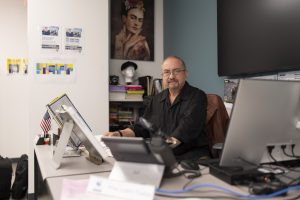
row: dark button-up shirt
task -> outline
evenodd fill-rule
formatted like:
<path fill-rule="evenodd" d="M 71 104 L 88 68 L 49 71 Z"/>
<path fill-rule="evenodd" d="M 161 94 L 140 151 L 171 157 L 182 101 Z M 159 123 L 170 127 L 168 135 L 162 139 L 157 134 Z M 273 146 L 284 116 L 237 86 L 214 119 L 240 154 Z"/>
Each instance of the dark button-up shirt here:
<path fill-rule="evenodd" d="M 183 142 L 173 150 L 175 155 L 180 155 L 192 150 L 199 148 L 207 147 L 208 143 L 205 131 L 205 126 L 207 106 L 207 98 L 205 93 L 201 90 L 190 85 L 186 82 L 180 93 L 172 104 L 170 103 L 169 96 L 169 90 L 167 89 L 158 94 L 153 97 L 145 110 L 143 117 L 161 130 L 165 135 L 174 137 Z M 133 128 L 136 136 L 146 138 L 150 137 L 149 132 L 142 127 L 138 122 Z"/>

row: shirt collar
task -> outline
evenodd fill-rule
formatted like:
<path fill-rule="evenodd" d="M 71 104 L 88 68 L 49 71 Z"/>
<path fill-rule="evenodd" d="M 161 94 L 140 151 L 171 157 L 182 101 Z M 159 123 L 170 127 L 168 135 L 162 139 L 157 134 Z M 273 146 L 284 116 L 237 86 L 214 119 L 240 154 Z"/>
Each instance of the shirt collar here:
<path fill-rule="evenodd" d="M 178 96 L 176 101 L 184 100 L 188 99 L 188 97 L 190 94 L 190 86 L 187 81 L 186 81 L 179 95 Z"/>
<path fill-rule="evenodd" d="M 185 83 L 180 93 L 176 99 L 177 99 L 176 101 L 180 100 L 184 100 L 188 98 L 187 97 L 189 94 L 189 90 L 190 86 L 186 80 Z M 162 95 L 160 100 L 161 102 L 166 100 L 169 96 L 169 91 L 170 90 L 166 89 L 162 92 Z"/>

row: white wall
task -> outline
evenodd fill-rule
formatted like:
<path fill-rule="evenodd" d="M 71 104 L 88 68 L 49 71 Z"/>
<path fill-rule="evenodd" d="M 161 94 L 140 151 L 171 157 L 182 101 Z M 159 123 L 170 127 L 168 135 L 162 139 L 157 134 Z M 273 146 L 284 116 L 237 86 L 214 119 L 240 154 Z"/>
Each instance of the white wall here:
<path fill-rule="evenodd" d="M 160 66 L 164 58 L 163 33 L 163 0 L 155 0 L 155 6 L 154 33 L 154 37 L 155 41 L 154 45 L 154 62 L 150 61 L 132 61 L 134 62 L 138 65 L 137 76 L 142 76 L 149 75 L 154 77 L 155 78 L 160 78 L 161 76 L 161 70 Z M 119 76 L 121 85 L 122 84 L 124 84 L 124 80 L 121 74 L 121 73 L 120 69 L 122 64 L 128 60 L 124 60 L 110 59 L 110 63 L 109 74 L 111 75 L 115 75 Z"/>
<path fill-rule="evenodd" d="M 27 51 L 27 16 L 26 6 L 23 0 L 0 0 L 0 19 L 1 29 L 0 46 L 1 50 L 0 57 L 0 83 L 1 87 L 0 98 L 0 155 L 7 157 L 14 158 L 18 157 L 23 153 L 28 153 L 28 148 L 29 118 L 28 109 L 29 96 L 28 93 L 28 77 L 23 75 L 12 75 L 8 76 L 6 69 L 6 58 L 28 58 Z"/>
<path fill-rule="evenodd" d="M 94 133 L 101 133 L 108 130 L 108 63 L 109 59 L 108 54 L 108 0 L 28 0 L 28 33 L 30 68 L 34 67 L 35 63 L 48 56 L 40 52 L 40 41 L 39 28 L 43 25 L 57 25 L 61 27 L 82 27 L 84 40 L 83 53 L 72 60 L 77 68 L 77 76 L 74 82 L 66 83 L 68 82 L 46 82 L 42 83 L 31 77 L 30 82 L 29 113 L 30 117 L 29 126 L 30 135 L 29 142 L 30 161 L 29 172 L 29 193 L 33 193 L 33 149 L 32 140 L 35 134 L 40 132 L 39 124 L 45 111 L 45 105 L 55 97 L 66 92 L 87 122 L 91 127 Z M 63 54 L 52 56 L 63 60 L 69 58 L 69 56 Z"/>
<path fill-rule="evenodd" d="M 108 44 L 109 0 L 91 0 L 87 1 L 81 0 L 27 0 L 27 6 L 24 0 L 0 0 L 0 13 L 1 31 L 0 44 L 1 48 L 0 61 L 0 82 L 1 86 L 0 101 L 1 110 L 0 115 L 0 154 L 9 157 L 19 157 L 21 153 L 28 153 L 30 157 L 29 186 L 29 193 L 33 193 L 33 137 L 41 131 L 39 124 L 45 111 L 45 105 L 55 97 L 66 92 L 96 134 L 101 133 L 108 129 L 108 68 L 111 74 L 119 74 L 121 65 L 125 60 L 109 60 L 109 48 Z M 39 48 L 40 40 L 39 29 L 41 25 L 76 26 L 81 26 L 84 31 L 84 53 L 72 60 L 78 69 L 78 75 L 72 83 L 48 82 L 42 83 L 35 80 L 32 76 L 34 65 L 37 61 L 43 60 L 47 61 L 48 56 L 41 53 Z M 160 77 L 160 65 L 163 59 L 163 1 L 155 0 L 155 62 L 137 61 L 139 67 L 138 76 L 151 75 L 155 77 Z M 28 57 L 30 61 L 30 76 L 7 76 L 6 71 L 6 61 L 7 57 Z M 64 55 L 58 55 L 51 58 L 65 59 Z"/>

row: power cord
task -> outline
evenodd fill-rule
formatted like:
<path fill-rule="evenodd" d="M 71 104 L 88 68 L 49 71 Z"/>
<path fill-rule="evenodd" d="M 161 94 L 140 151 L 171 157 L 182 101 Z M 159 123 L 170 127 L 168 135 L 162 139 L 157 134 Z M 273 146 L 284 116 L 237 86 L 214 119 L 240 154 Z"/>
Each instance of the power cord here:
<path fill-rule="evenodd" d="M 253 183 L 249 185 L 249 192 L 250 194 L 259 195 L 265 195 L 270 194 L 283 189 L 287 188 L 287 186 L 285 185 L 281 185 L 283 184 L 279 182 L 275 182 L 273 181 L 269 183 Z M 282 193 L 280 196 L 286 195 L 286 193 Z"/>
<path fill-rule="evenodd" d="M 183 175 L 187 178 L 189 179 L 193 179 L 201 176 L 202 175 L 200 171 L 196 170 L 189 170 L 187 169 L 181 170 L 177 167 L 173 168 L 175 169 L 179 172 L 170 171 L 164 174 L 165 178 L 170 178 L 177 177 L 181 175 Z"/>
<path fill-rule="evenodd" d="M 300 156 L 296 156 L 294 153 L 295 144 L 293 144 L 292 143 L 291 148 L 292 155 L 287 153 L 286 150 L 287 145 L 282 145 L 280 146 L 284 155 L 288 157 L 293 158 L 299 159 L 300 157 Z M 292 167 L 287 168 L 291 171 L 293 171 L 300 172 L 300 170 L 291 168 Z"/>
<path fill-rule="evenodd" d="M 239 193 L 221 186 L 213 184 L 197 184 L 192 186 L 191 186 L 181 190 L 177 190 L 159 189 L 161 188 L 156 189 L 156 194 L 159 195 L 163 195 L 173 197 L 178 195 L 178 194 L 190 192 L 194 190 L 199 189 L 210 188 L 217 191 L 222 191 L 220 192 L 226 193 L 235 197 L 239 197 L 241 199 L 260 199 L 271 198 L 279 196 L 283 194 L 285 194 L 290 191 L 296 190 L 300 190 L 300 185 L 297 185 L 285 188 L 269 194 L 263 195 L 250 195 Z M 201 196 L 197 197 L 200 198 Z"/>
<path fill-rule="evenodd" d="M 275 147 L 274 145 L 270 146 L 267 146 L 268 153 L 271 159 L 273 160 L 276 165 L 281 166 L 279 162 L 278 164 L 278 162 L 274 157 L 272 154 L 273 151 Z"/>
<path fill-rule="evenodd" d="M 269 155 L 274 162 L 277 166 L 284 167 L 291 171 L 294 171 L 299 172 L 299 170 L 295 169 L 290 168 L 292 167 L 287 167 L 283 165 L 285 164 L 280 163 L 273 157 L 272 152 L 275 147 L 276 146 L 267 146 L 268 151 Z M 294 151 L 293 150 L 295 146 L 293 143 L 291 146 L 292 149 L 291 149 L 293 156 L 291 157 L 296 158 L 300 158 L 300 156 L 298 156 L 298 157 L 294 155 Z M 281 148 L 284 154 L 285 154 L 285 151 L 286 145 L 281 145 Z"/>
<path fill-rule="evenodd" d="M 292 155 L 296 158 L 300 158 L 300 156 L 296 155 L 295 154 L 294 152 L 295 144 L 292 144 L 291 147 Z"/>
<path fill-rule="evenodd" d="M 292 155 L 288 154 L 286 151 L 286 149 L 287 145 L 282 145 L 280 146 L 285 156 L 293 158 L 300 158 L 300 156 L 296 156 L 294 153 L 294 150 L 295 144 L 292 144 L 291 147 Z"/>
<path fill-rule="evenodd" d="M 285 156 L 294 158 L 294 156 L 287 154 L 286 149 L 287 146 L 286 145 L 282 145 L 280 146 L 283 152 L 283 153 Z"/>

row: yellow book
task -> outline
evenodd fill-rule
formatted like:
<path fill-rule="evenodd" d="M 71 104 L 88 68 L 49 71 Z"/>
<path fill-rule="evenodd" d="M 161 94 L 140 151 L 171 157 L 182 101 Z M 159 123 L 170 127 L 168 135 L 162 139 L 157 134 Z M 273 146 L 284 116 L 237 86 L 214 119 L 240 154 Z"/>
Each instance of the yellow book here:
<path fill-rule="evenodd" d="M 144 94 L 144 90 L 127 90 L 127 94 Z"/>

